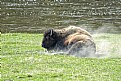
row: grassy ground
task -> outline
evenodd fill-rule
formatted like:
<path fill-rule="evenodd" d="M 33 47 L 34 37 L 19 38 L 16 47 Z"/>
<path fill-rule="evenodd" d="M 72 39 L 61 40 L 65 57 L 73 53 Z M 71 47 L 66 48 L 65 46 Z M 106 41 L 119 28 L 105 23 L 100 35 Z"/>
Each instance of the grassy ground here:
<path fill-rule="evenodd" d="M 97 49 L 100 53 L 106 51 L 106 53 L 108 53 L 113 57 L 109 58 L 101 58 L 103 59 L 95 58 L 81 58 L 64 55 L 51 55 L 42 53 L 40 52 L 45 50 L 41 47 L 42 35 L 40 34 L 28 34 L 16 33 L 18 34 L 13 33 L 9 33 L 7 34 L 1 34 L 1 39 L 0 37 L 1 43 L 0 42 L 1 48 L 1 69 L 0 67 L 1 73 L 1 81 L 121 81 L 121 59 L 120 55 L 121 49 L 120 51 L 121 41 L 121 35 L 119 34 L 98 34 L 94 35 L 94 38 L 97 45 Z M 116 58 L 111 58 L 114 57 Z"/>

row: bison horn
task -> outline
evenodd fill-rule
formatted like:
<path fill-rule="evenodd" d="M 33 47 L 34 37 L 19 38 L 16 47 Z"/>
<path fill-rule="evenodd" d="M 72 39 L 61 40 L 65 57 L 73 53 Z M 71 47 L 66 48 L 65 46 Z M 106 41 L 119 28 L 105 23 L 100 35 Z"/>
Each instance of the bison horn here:
<path fill-rule="evenodd" d="M 50 37 L 53 33 L 53 29 L 51 29 L 50 32 Z"/>

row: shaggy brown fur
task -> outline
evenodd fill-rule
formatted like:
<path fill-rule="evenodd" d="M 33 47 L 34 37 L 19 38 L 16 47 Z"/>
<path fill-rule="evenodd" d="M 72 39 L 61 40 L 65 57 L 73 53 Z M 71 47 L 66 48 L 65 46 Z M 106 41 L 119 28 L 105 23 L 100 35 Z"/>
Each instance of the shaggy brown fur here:
<path fill-rule="evenodd" d="M 59 33 L 58 34 L 62 37 L 66 37 L 70 35 L 75 33 L 87 35 L 91 37 L 91 34 L 87 31 L 79 27 L 73 26 L 69 26 L 69 27 L 61 29 L 54 30 Z"/>
<path fill-rule="evenodd" d="M 86 39 L 91 39 L 89 40 L 93 39 L 89 36 L 84 34 L 77 33 L 75 33 L 70 35 L 65 39 L 64 44 L 64 45 L 68 45 L 73 44 L 79 41 L 83 41 L 81 42 L 88 40 Z"/>
<path fill-rule="evenodd" d="M 77 54 L 78 52 L 78 55 L 85 56 L 92 52 L 92 50 L 94 54 L 95 52 L 95 43 L 93 42 L 91 34 L 85 30 L 79 27 L 71 26 L 66 28 L 56 30 L 50 29 L 46 31 L 45 30 L 44 37 L 42 43 L 42 47 L 46 48 L 48 50 L 61 51 L 65 51 L 69 53 L 67 54 Z"/>

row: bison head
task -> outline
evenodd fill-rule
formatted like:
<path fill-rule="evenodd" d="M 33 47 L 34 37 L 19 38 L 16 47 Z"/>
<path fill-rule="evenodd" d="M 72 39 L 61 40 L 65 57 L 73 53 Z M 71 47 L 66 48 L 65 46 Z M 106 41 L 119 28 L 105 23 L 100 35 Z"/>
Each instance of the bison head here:
<path fill-rule="evenodd" d="M 42 42 L 42 47 L 46 48 L 48 50 L 52 49 L 56 44 L 57 40 L 58 42 L 57 37 L 57 33 L 52 29 L 48 29 L 50 30 L 45 31 L 44 36 Z"/>

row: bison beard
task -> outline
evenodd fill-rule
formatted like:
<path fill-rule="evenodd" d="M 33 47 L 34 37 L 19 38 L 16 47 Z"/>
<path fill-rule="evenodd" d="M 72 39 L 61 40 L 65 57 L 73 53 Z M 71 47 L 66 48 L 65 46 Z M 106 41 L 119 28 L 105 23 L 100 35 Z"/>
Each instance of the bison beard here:
<path fill-rule="evenodd" d="M 83 57 L 87 57 L 94 56 L 96 51 L 95 43 L 93 41 L 89 33 L 86 31 L 78 27 L 79 28 L 75 27 L 67 27 L 69 28 L 65 28 L 60 30 L 56 30 L 50 29 L 46 31 L 45 30 L 44 37 L 42 43 L 42 47 L 47 49 L 48 51 L 52 51 L 50 50 L 57 52 L 65 52 L 69 55 L 71 55 Z M 70 32 L 73 31 L 75 32 Z"/>

